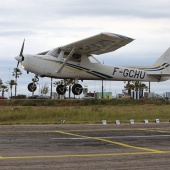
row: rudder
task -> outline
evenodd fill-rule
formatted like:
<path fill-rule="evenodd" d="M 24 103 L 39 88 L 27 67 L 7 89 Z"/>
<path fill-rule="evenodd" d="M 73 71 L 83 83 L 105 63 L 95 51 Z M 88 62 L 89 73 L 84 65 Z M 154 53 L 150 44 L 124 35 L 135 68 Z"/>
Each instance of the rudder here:
<path fill-rule="evenodd" d="M 157 61 L 152 65 L 154 66 L 161 66 L 166 64 L 170 64 L 170 47 L 160 56 L 162 57 L 159 57 Z"/>

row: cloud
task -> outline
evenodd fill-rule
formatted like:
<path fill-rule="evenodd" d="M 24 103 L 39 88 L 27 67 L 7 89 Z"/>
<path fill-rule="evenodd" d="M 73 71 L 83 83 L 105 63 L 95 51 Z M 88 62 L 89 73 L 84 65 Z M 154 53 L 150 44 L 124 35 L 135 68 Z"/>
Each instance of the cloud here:
<path fill-rule="evenodd" d="M 170 16 L 169 6 L 170 7 L 168 0 L 160 1 L 162 0 L 153 0 L 147 1 L 141 0 L 135 1 L 137 0 L 130 0 L 118 1 L 114 0 L 112 1 L 108 0 L 102 1 L 104 0 L 95 0 L 93 1 L 89 0 L 83 1 L 85 0 L 74 0 L 70 1 L 66 0 L 61 1 L 51 0 L 44 0 L 43 2 L 41 1 L 29 1 L 28 5 L 25 7 L 27 8 L 34 12 L 38 12 L 40 16 L 41 15 L 44 16 L 44 14 L 50 14 L 53 19 L 55 19 L 52 17 L 60 17 L 64 18 L 64 17 L 83 16 L 93 17 L 95 16 L 99 17 L 100 16 L 104 16 L 129 17 L 150 18 L 169 18 Z M 23 5 L 19 8 L 22 9 L 24 8 Z"/>
<path fill-rule="evenodd" d="M 56 11 L 54 10 L 57 6 L 59 7 L 55 13 L 52 14 L 55 16 L 66 16 L 88 16 L 92 17 L 96 16 L 98 17 L 103 16 L 126 17 L 130 17 L 151 18 L 156 18 L 161 17 L 159 18 L 169 17 L 170 15 L 169 9 L 170 5 L 166 5 L 170 3 L 164 2 L 160 4 L 160 1 L 153 1 L 153 0 L 146 3 L 145 4 L 143 0 L 137 0 L 139 1 L 133 0 L 115 1 L 105 0 L 103 3 L 103 0 L 94 1 L 88 0 L 85 1 L 81 0 L 76 0 L 74 1 L 64 1 L 58 4 L 58 2 L 54 1 L 50 1 L 51 5 L 52 6 L 47 6 L 46 10 L 49 11 Z"/>

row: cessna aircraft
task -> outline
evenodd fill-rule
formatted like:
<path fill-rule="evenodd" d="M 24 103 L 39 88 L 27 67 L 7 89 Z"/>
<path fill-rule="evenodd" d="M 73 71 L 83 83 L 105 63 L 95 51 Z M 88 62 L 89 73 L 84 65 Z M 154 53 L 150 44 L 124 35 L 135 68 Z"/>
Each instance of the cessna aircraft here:
<path fill-rule="evenodd" d="M 18 61 L 17 68 L 20 62 L 22 66 L 28 73 L 30 72 L 34 73 L 38 81 L 38 77 L 47 77 L 63 79 L 70 79 L 66 84 L 57 86 L 56 90 L 58 94 L 63 95 L 66 91 L 66 86 L 72 82 L 75 84 L 72 87 L 72 91 L 74 95 L 78 95 L 82 93 L 83 88 L 79 83 L 78 85 L 78 80 L 95 80 L 128 81 L 143 81 L 158 82 L 168 80 L 170 75 L 170 47 L 152 66 L 146 67 L 141 66 L 137 67 L 128 66 L 126 67 L 119 66 L 105 65 L 99 62 L 93 55 L 98 55 L 114 51 L 129 43 L 133 41 L 133 39 L 128 37 L 112 33 L 102 33 L 70 44 L 37 54 L 32 55 L 28 54 L 23 54 L 25 40 L 24 40 L 19 56 L 14 58 Z M 31 82 L 28 86 L 28 90 L 32 92 L 36 90 L 36 84 Z"/>

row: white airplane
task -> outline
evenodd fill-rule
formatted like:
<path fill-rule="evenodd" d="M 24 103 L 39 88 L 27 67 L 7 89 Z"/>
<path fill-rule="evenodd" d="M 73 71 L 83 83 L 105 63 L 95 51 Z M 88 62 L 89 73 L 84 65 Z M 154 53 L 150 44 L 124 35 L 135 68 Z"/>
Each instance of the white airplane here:
<path fill-rule="evenodd" d="M 137 81 L 158 82 L 168 80 L 170 77 L 170 47 L 152 66 L 146 67 L 141 66 L 137 67 L 127 66 L 127 67 L 107 65 L 100 63 L 93 55 L 97 55 L 106 53 L 114 51 L 129 43 L 133 41 L 133 39 L 128 37 L 116 34 L 110 33 L 100 33 L 100 34 L 78 41 L 64 46 L 55 48 L 51 50 L 37 54 L 32 55 L 28 54 L 23 54 L 25 40 L 24 40 L 19 56 L 14 58 L 18 61 L 17 68 L 20 62 L 22 66 L 27 72 L 27 73 L 32 72 L 38 77 L 47 77 L 63 79 L 68 79 L 70 80 L 67 84 L 63 85 L 57 85 L 56 91 L 61 95 L 66 92 L 66 86 L 74 80 L 74 84 L 72 87 L 72 91 L 74 95 L 78 95 L 82 93 L 83 88 L 79 83 L 78 85 L 78 80 L 95 80 L 128 81 Z M 32 92 L 36 90 L 36 84 L 30 83 L 28 86 L 28 90 Z"/>

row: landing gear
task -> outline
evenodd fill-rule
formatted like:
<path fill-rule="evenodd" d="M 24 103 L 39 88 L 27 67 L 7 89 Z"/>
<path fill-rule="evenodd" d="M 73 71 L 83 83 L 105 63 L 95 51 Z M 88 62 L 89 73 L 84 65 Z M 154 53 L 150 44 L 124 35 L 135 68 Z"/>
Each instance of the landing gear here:
<path fill-rule="evenodd" d="M 34 92 L 37 88 L 36 84 L 35 83 L 31 83 L 27 85 L 29 86 L 27 87 L 30 92 Z"/>
<path fill-rule="evenodd" d="M 72 91 L 74 95 L 80 95 L 82 93 L 83 89 L 83 87 L 79 84 L 74 84 L 72 87 Z"/>
<path fill-rule="evenodd" d="M 39 81 L 39 79 L 37 75 L 34 75 L 36 76 L 32 79 L 32 83 L 28 84 L 28 87 L 27 87 L 30 92 L 32 92 L 36 91 L 37 87 L 37 85 L 35 83 Z"/>
<path fill-rule="evenodd" d="M 66 86 L 62 85 L 58 85 L 56 89 L 57 93 L 60 95 L 64 95 L 66 91 Z"/>
<path fill-rule="evenodd" d="M 64 95 L 66 91 L 67 88 L 65 87 L 68 85 L 72 84 L 73 82 L 73 79 L 69 79 L 71 80 L 65 81 L 65 84 L 63 85 L 61 84 L 57 86 L 56 90 L 59 95 Z M 75 80 L 74 84 L 75 83 L 72 87 L 72 93 L 75 95 L 80 95 L 82 93 L 83 89 L 83 88 L 80 84 L 76 83 L 79 81 Z M 70 91 L 71 87 L 69 86 L 69 97 L 70 95 Z"/>

